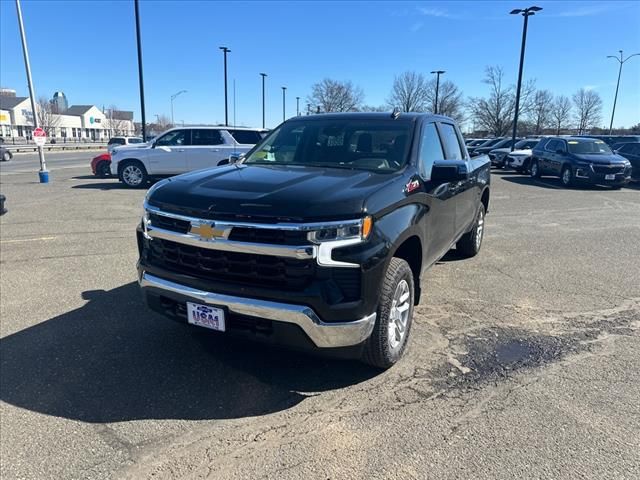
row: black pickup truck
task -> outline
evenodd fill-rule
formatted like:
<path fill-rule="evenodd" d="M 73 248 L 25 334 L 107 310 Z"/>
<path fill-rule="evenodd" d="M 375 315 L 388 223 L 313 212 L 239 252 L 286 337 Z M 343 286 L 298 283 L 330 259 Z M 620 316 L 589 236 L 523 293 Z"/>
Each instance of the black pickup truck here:
<path fill-rule="evenodd" d="M 358 358 L 383 369 L 392 366 L 403 355 L 411 327 L 413 308 L 419 302 L 421 273 L 455 246 L 460 256 L 471 257 L 478 253 L 483 238 L 485 214 L 489 207 L 490 161 L 485 155 L 469 159 L 460 130 L 451 118 L 425 114 L 347 113 L 295 117 L 281 124 L 243 157 L 226 166 L 193 172 L 160 181 L 148 191 L 137 236 L 140 257 L 138 265 L 139 281 L 150 308 L 185 323 L 292 347 Z"/>

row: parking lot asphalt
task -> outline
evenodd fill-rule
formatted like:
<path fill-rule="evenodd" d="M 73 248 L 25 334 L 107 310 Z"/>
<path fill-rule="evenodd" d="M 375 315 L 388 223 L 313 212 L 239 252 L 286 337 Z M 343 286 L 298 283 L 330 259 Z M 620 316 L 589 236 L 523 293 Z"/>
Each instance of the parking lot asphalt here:
<path fill-rule="evenodd" d="M 136 286 L 134 228 L 139 220 L 144 191 L 122 189 L 116 181 L 90 178 L 87 167 L 58 169 L 49 185 L 37 184 L 37 174 L 0 171 L 0 191 L 6 195 L 8 212 L 0 221 L 0 478 L 83 478 L 352 479 L 640 478 L 640 189 L 562 189 L 557 179 L 535 180 L 507 172 L 495 172 L 484 246 L 478 258 L 460 261 L 453 251 L 426 273 L 407 356 L 395 367 L 382 373 L 355 362 L 331 360 L 240 342 L 185 328 L 146 310 Z"/>

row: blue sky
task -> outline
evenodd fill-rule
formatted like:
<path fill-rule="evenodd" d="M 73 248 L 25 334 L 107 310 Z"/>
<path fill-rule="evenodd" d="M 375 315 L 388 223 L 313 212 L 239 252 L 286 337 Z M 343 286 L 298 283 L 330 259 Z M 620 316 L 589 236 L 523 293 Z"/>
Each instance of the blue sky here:
<path fill-rule="evenodd" d="M 447 70 L 445 77 L 455 82 L 468 97 L 486 94 L 486 87 L 481 81 L 485 65 L 502 65 L 510 83 L 515 83 L 523 18 L 507 14 L 510 10 L 535 4 L 514 1 L 476 2 L 284 2 L 142 1 L 140 6 L 148 122 L 157 114 L 170 114 L 170 95 L 185 88 L 188 92 L 175 100 L 175 120 L 190 123 L 216 123 L 224 120 L 223 84 L 221 44 L 229 47 L 230 96 L 236 80 L 236 123 L 261 126 L 261 80 L 258 72 L 267 72 L 267 126 L 274 126 L 282 119 L 281 86 L 287 86 L 287 116 L 295 114 L 295 96 L 301 96 L 301 109 L 313 83 L 325 77 L 351 80 L 365 90 L 366 104 L 381 105 L 388 95 L 395 75 L 409 69 L 425 73 L 435 69 Z M 22 1 L 36 94 L 50 97 L 57 89 L 65 92 L 71 104 L 115 105 L 139 113 L 133 1 Z M 608 124 L 617 78 L 617 62 L 605 57 L 623 49 L 626 54 L 640 52 L 640 2 L 541 2 L 536 3 L 545 9 L 530 20 L 524 77 L 537 79 L 537 87 L 568 95 L 581 87 L 595 89 L 604 99 L 603 124 Z M 28 95 L 14 1 L 0 0 L 0 85 L 18 90 L 18 95 Z M 640 122 L 640 56 L 625 64 L 614 125 L 627 126 Z M 230 115 L 233 121 L 233 105 L 230 97 Z"/>

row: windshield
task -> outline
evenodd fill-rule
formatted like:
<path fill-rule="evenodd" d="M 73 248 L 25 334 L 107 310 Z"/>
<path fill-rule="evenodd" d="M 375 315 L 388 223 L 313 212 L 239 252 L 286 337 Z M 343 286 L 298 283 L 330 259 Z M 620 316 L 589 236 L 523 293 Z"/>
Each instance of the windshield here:
<path fill-rule="evenodd" d="M 479 147 L 487 147 L 496 145 L 496 144 L 502 140 L 501 138 L 494 138 L 484 141 L 481 145 L 480 143 Z"/>
<path fill-rule="evenodd" d="M 340 119 L 336 120 L 314 120 L 289 122 L 282 125 L 268 135 L 245 160 L 244 164 L 290 165 L 297 165 L 368 170 L 379 172 L 389 172 L 398 170 L 406 163 L 413 124 L 409 122 L 389 119 L 379 120 Z"/>
<path fill-rule="evenodd" d="M 612 151 L 607 145 L 604 141 L 600 140 L 591 141 L 587 140 L 567 140 L 568 148 L 570 153 L 579 154 L 612 154 Z"/>
<path fill-rule="evenodd" d="M 540 141 L 536 139 L 534 140 L 522 140 L 516 143 L 514 146 L 515 149 L 532 149 Z"/>

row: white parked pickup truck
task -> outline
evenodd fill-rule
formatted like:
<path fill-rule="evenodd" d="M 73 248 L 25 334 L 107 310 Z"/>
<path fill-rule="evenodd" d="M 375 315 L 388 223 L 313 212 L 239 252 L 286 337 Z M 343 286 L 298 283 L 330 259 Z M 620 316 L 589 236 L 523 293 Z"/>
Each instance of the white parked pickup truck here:
<path fill-rule="evenodd" d="M 264 136 L 266 130 L 239 127 L 199 126 L 197 127 L 181 127 L 170 129 L 143 146 L 133 147 L 119 147 L 114 149 L 111 159 L 111 173 L 128 187 L 143 187 L 150 178 L 169 176 L 229 163 L 229 159 L 247 152 Z"/>

